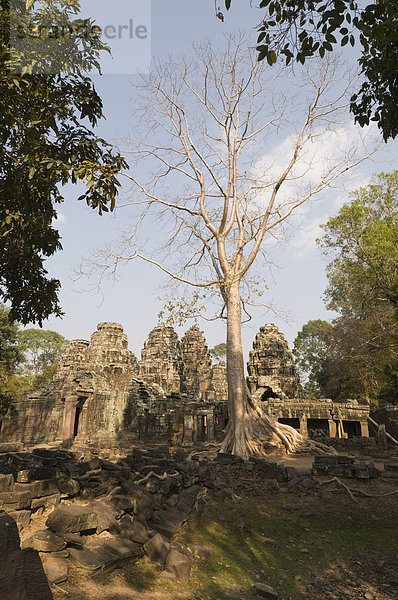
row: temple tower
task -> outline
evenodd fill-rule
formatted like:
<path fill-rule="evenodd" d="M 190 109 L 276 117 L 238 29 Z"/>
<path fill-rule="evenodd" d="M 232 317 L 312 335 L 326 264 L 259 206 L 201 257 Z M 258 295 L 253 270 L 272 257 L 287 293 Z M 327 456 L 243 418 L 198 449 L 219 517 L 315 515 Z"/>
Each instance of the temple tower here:
<path fill-rule="evenodd" d="M 253 349 L 250 353 L 247 367 L 248 371 L 248 383 L 251 394 L 256 399 L 266 400 L 269 398 L 298 398 L 299 383 L 293 356 L 283 335 L 274 324 L 267 324 L 261 328 L 253 343 Z"/>
<path fill-rule="evenodd" d="M 150 333 L 141 353 L 141 359 L 139 363 L 139 375 L 147 383 L 151 385 L 156 384 L 161 387 L 165 394 L 178 393 L 182 392 L 183 367 L 180 342 L 177 334 L 172 327 L 168 327 L 156 326 Z"/>
<path fill-rule="evenodd" d="M 181 349 L 183 364 L 183 387 L 185 392 L 190 396 L 198 398 L 202 400 L 206 399 L 206 393 L 209 389 L 211 385 L 211 362 L 210 353 L 205 339 L 203 334 L 195 324 L 186 332 L 181 341 Z"/>

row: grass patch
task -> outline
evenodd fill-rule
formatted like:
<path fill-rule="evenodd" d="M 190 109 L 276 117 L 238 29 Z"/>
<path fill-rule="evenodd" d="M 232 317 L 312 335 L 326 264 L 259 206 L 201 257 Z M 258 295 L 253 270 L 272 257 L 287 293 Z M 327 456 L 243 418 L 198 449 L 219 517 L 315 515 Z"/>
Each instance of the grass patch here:
<path fill-rule="evenodd" d="M 281 596 L 298 600 L 303 597 L 303 586 L 318 574 L 337 562 L 349 566 L 356 551 L 376 553 L 390 551 L 393 556 L 398 547 L 398 531 L 392 525 L 391 516 L 360 508 L 346 500 L 331 504 L 320 503 L 319 499 L 308 497 L 298 511 L 288 512 L 281 507 L 286 497 L 277 496 L 273 505 L 271 497 L 267 501 L 247 500 L 241 504 L 229 506 L 224 503 L 212 503 L 201 517 L 191 521 L 188 527 L 180 533 L 179 540 L 183 543 L 196 543 L 212 547 L 216 553 L 211 559 L 197 560 L 193 569 L 190 584 L 191 597 L 207 600 L 256 597 L 249 591 L 256 581 L 265 582 L 279 590 Z"/>

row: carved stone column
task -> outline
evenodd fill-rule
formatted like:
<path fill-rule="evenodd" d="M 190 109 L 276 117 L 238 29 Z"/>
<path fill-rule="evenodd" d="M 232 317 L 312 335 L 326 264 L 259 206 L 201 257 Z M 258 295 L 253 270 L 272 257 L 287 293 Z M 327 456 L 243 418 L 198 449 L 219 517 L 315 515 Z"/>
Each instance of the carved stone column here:
<path fill-rule="evenodd" d="M 204 431 L 203 420 L 203 416 L 204 415 L 200 414 L 196 416 L 197 424 L 197 437 L 196 441 L 200 443 L 203 442 L 204 438 Z"/>
<path fill-rule="evenodd" d="M 207 414 L 207 441 L 210 443 L 214 443 L 215 436 L 214 427 L 214 418 L 213 414 Z"/>
<path fill-rule="evenodd" d="M 300 434 L 305 437 L 308 437 L 307 417 L 305 414 L 304 414 L 300 416 Z"/>
<path fill-rule="evenodd" d="M 366 421 L 362 421 L 360 422 L 361 432 L 361 436 L 364 437 L 369 437 L 369 433 L 368 422 Z"/>
<path fill-rule="evenodd" d="M 328 420 L 329 430 L 329 434 L 330 438 L 336 438 L 337 431 L 336 422 L 332 420 Z"/>
<path fill-rule="evenodd" d="M 71 443 L 74 437 L 74 430 L 76 413 L 77 399 L 75 398 L 67 398 L 65 401 L 64 413 L 63 434 L 63 444 L 67 446 L 69 441 Z"/>
<path fill-rule="evenodd" d="M 193 421 L 194 417 L 192 415 L 186 414 L 184 416 L 184 429 L 182 445 L 184 447 L 189 447 L 193 445 Z"/>

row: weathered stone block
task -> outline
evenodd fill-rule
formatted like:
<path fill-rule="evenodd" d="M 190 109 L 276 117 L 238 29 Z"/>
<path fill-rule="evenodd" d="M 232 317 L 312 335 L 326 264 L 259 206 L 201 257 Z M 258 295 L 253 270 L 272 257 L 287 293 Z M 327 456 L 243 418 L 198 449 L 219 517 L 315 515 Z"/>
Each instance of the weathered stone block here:
<path fill-rule="evenodd" d="M 59 494 L 54 494 L 50 496 L 45 496 L 41 498 L 33 499 L 31 503 L 31 509 L 34 510 L 41 507 L 48 508 L 55 506 L 59 504 L 61 499 L 61 495 Z"/>
<path fill-rule="evenodd" d="M 58 552 L 62 550 L 67 546 L 64 540 L 49 529 L 48 529 L 38 531 L 34 534 L 25 540 L 24 547 L 31 547 L 36 550 L 42 552 Z"/>
<path fill-rule="evenodd" d="M 47 496 L 59 493 L 58 485 L 56 480 L 40 480 L 29 483 L 16 483 L 14 486 L 14 491 L 21 491 L 30 492 L 32 498 L 38 498 L 43 496 Z"/>
<path fill-rule="evenodd" d="M 184 583 L 188 583 L 190 576 L 191 569 L 193 561 L 190 557 L 176 549 L 172 548 L 167 556 L 165 563 L 165 567 L 168 572 L 174 573 L 178 580 L 182 581 Z"/>
<path fill-rule="evenodd" d="M 112 553 L 118 561 L 123 561 L 132 558 L 140 557 L 144 554 L 142 546 L 125 538 L 119 537 L 113 537 L 115 538 L 98 539 L 94 539 L 87 544 L 88 549 L 102 552 L 103 551 Z"/>
<path fill-rule="evenodd" d="M 96 550 L 90 550 L 86 548 L 70 548 L 70 560 L 79 568 L 81 568 L 90 572 L 94 572 L 102 568 L 115 562 L 115 555 L 109 552 L 100 552 Z"/>
<path fill-rule="evenodd" d="M 47 527 L 56 533 L 74 533 L 85 530 L 96 529 L 98 522 L 96 513 L 89 509 L 89 508 L 78 505 L 56 507 L 49 516 L 46 522 Z"/>
<path fill-rule="evenodd" d="M 168 540 L 171 541 L 177 533 L 179 528 L 177 524 L 169 521 L 164 521 L 160 523 L 154 523 L 153 526 L 154 529 Z"/>
<path fill-rule="evenodd" d="M 8 514 L 16 521 L 18 528 L 19 531 L 29 526 L 31 517 L 31 511 L 29 510 L 19 510 L 15 511 L 10 511 Z"/>
<path fill-rule="evenodd" d="M 32 496 L 30 492 L 20 491 L 12 491 L 8 492 L 4 492 L 0 493 L 0 508 L 8 509 L 12 510 L 16 510 L 29 508 L 31 504 Z"/>
<path fill-rule="evenodd" d="M 135 512 L 135 507 L 133 502 L 127 496 L 119 494 L 121 495 L 114 495 L 109 497 L 107 501 L 117 510 L 119 514 Z"/>
<path fill-rule="evenodd" d="M 258 595 L 269 600 L 278 600 L 278 593 L 270 586 L 266 584 L 260 583 L 255 583 L 253 587 Z"/>
<path fill-rule="evenodd" d="M 390 461 L 392 462 L 388 462 L 384 463 L 384 467 L 385 471 L 393 471 L 398 472 L 398 462 L 396 462 Z"/>
<path fill-rule="evenodd" d="M 354 477 L 355 473 L 355 467 L 353 466 L 341 464 L 342 465 L 337 465 L 328 469 L 328 474 L 332 476 L 350 478 Z"/>
<path fill-rule="evenodd" d="M 59 471 L 55 468 L 49 467 L 37 467 L 29 469 L 22 470 L 17 472 L 16 479 L 17 483 L 26 483 L 34 481 L 43 480 L 47 480 L 56 479 Z"/>
<path fill-rule="evenodd" d="M 97 515 L 97 533 L 100 533 L 104 531 L 108 531 L 111 533 L 120 533 L 120 526 L 116 519 L 118 513 L 103 502 L 95 501 L 89 504 L 91 510 Z"/>
<path fill-rule="evenodd" d="M 58 481 L 58 487 L 60 492 L 65 495 L 70 496 L 76 496 L 79 492 L 81 487 L 79 482 L 75 479 L 67 477 L 61 477 Z"/>
<path fill-rule="evenodd" d="M 385 471 L 381 473 L 381 477 L 384 479 L 398 479 L 398 471 Z"/>
<path fill-rule="evenodd" d="M 0 474 L 0 492 L 8 492 L 12 491 L 14 483 L 14 478 L 12 474 Z"/>
<path fill-rule="evenodd" d="M 135 517 L 125 516 L 121 520 L 122 531 L 124 535 L 128 537 L 131 541 L 143 544 L 149 540 L 151 536 L 146 526 L 142 523 Z"/>
<path fill-rule="evenodd" d="M 121 486 L 125 494 L 129 497 L 133 504 L 134 509 L 134 513 L 141 515 L 145 518 L 148 518 L 152 513 L 154 509 L 155 501 L 150 492 L 149 492 L 143 487 L 128 481 L 125 482 L 123 482 Z"/>
<path fill-rule="evenodd" d="M 60 558 L 54 558 L 53 556 L 49 556 L 45 562 L 43 563 L 43 567 L 47 578 L 50 585 L 58 584 L 62 583 L 66 581 L 68 577 L 69 565 L 68 560 Z"/>
<path fill-rule="evenodd" d="M 170 549 L 170 544 L 160 534 L 156 534 L 146 542 L 143 547 L 146 554 L 147 554 L 151 561 L 159 563 L 164 564 L 168 553 Z"/>

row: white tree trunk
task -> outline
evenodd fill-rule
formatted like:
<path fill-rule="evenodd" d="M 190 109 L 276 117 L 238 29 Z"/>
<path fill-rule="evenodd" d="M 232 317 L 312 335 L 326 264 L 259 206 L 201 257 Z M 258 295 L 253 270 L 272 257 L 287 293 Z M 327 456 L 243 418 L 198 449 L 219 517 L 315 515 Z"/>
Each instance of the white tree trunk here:
<path fill-rule="evenodd" d="M 245 379 L 243 354 L 241 334 L 241 300 L 238 282 L 232 284 L 228 291 L 227 314 L 227 370 L 229 409 L 229 420 L 225 437 L 221 446 L 221 451 L 237 455 L 245 459 L 252 455 L 265 455 L 264 445 L 282 448 L 289 453 L 301 448 L 322 449 L 318 444 L 306 439 L 292 427 L 279 423 L 269 416 L 265 414 L 259 405 L 254 405 L 250 398 Z"/>

